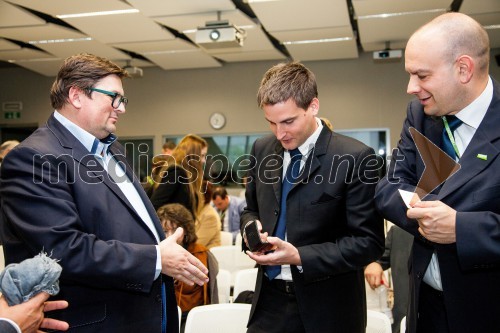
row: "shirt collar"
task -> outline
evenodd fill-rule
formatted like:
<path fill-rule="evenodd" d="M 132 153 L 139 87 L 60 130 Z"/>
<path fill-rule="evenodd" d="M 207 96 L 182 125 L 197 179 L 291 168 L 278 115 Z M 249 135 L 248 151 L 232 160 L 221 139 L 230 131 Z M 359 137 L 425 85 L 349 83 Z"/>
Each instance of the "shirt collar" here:
<path fill-rule="evenodd" d="M 323 124 L 319 118 L 315 117 L 316 122 L 318 126 L 317 128 L 309 138 L 300 146 L 298 148 L 301 154 L 304 156 L 308 155 L 308 154 L 312 149 L 314 147 L 317 140 L 323 128 Z"/>
<path fill-rule="evenodd" d="M 110 134 L 105 138 L 100 140 L 71 121 L 56 110 L 54 112 L 54 117 L 67 129 L 76 137 L 91 154 L 98 155 L 103 151 L 107 152 L 109 147 L 117 138 L 114 134 Z"/>
<path fill-rule="evenodd" d="M 466 124 L 476 129 L 478 128 L 485 115 L 492 100 L 493 94 L 493 86 L 491 77 L 489 77 L 487 85 L 479 97 L 478 97 L 470 104 L 456 114 L 459 119 Z"/>

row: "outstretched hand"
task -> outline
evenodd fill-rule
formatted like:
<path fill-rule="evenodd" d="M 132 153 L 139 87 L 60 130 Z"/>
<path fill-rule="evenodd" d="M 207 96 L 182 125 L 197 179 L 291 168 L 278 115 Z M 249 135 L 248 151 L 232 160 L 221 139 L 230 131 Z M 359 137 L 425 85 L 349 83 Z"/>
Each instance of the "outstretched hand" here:
<path fill-rule="evenodd" d="M 168 237 L 160 243 L 160 247 L 162 267 L 162 273 L 172 277 L 177 280 L 192 285 L 197 284 L 201 286 L 208 282 L 208 269 L 203 265 L 201 261 L 196 258 L 180 245 L 178 243 L 183 237 L 183 228 L 177 228 L 174 234 Z"/>

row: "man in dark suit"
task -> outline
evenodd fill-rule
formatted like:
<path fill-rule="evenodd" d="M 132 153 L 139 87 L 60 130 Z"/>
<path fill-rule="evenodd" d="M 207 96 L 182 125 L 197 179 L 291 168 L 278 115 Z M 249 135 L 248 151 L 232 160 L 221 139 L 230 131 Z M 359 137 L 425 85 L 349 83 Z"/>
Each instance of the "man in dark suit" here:
<path fill-rule="evenodd" d="M 384 275 L 383 271 L 391 268 L 391 273 L 393 285 L 394 304 L 392 310 L 393 319 L 392 330 L 393 333 L 400 333 L 400 328 L 401 320 L 406 316 L 408 303 L 409 285 L 408 266 L 408 262 L 410 255 L 413 242 L 413 236 L 394 224 L 388 231 L 385 241 L 385 250 L 381 258 L 375 262 L 371 263 L 366 267 L 364 272 L 366 280 L 371 288 L 375 289 L 381 286 L 384 282 Z"/>
<path fill-rule="evenodd" d="M 178 332 L 178 319 L 172 277 L 189 284 L 206 282 L 206 267 L 175 242 L 183 236 L 180 228 L 174 235 L 166 239 L 154 209 L 125 159 L 123 147 L 115 139 L 116 124 L 128 101 L 123 95 L 122 78 L 127 75 L 126 71 L 105 59 L 87 54 L 79 54 L 65 60 L 51 89 L 51 100 L 54 111 L 46 125 L 40 128 L 9 153 L 9 157 L 2 164 L 0 191 L 3 203 L 1 210 L 3 222 L 0 229 L 7 264 L 30 258 L 43 250 L 59 261 L 63 269 L 60 278 L 60 292 L 56 297 L 68 301 L 71 306 L 54 316 L 69 323 L 69 331 L 88 332 Z"/>
<path fill-rule="evenodd" d="M 500 303 L 498 299 L 500 292 L 500 164 L 499 154 L 500 150 L 500 85 L 488 76 L 490 53 L 488 35 L 481 25 L 468 16 L 458 13 L 445 13 L 416 31 L 409 40 L 405 52 L 405 67 L 410 76 L 407 92 L 419 98 L 410 102 L 398 149 L 394 151 L 388 178 L 379 183 L 376 194 L 377 207 L 386 218 L 413 234 L 415 239 L 409 266 L 411 289 L 407 326 L 408 332 L 498 332 L 500 325 Z M 446 152 L 458 161 L 461 168 L 421 201 L 413 201 L 408 211 L 397 190 L 414 191 L 426 167 L 410 134 L 412 127 Z M 426 161 L 429 168 L 433 163 Z M 440 161 L 433 161 L 436 166 Z"/>
<path fill-rule="evenodd" d="M 258 94 L 258 102 L 274 134 L 257 140 L 252 149 L 252 159 L 246 193 L 247 206 L 243 213 L 241 221 L 242 234 L 248 221 L 259 220 L 263 233 L 261 237 L 273 245 L 273 253 L 246 253 L 260 265 L 247 332 L 340 332 L 353 333 L 366 331 L 366 306 L 363 267 L 380 256 L 383 249 L 383 223 L 375 209 L 373 198 L 377 174 L 374 164 L 375 157 L 373 150 L 360 142 L 333 132 L 318 119 L 319 102 L 314 74 L 300 63 L 278 64 L 265 73 Z M 297 178 L 291 173 L 294 181 L 289 191 L 288 171 L 291 167 L 301 173 Z M 298 154 L 303 156 L 291 162 Z"/>

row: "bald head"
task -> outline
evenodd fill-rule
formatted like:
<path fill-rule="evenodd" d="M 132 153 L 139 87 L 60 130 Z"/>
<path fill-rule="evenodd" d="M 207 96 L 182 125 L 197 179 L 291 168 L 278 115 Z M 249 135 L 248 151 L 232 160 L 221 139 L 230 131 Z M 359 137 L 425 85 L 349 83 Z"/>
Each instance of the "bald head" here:
<path fill-rule="evenodd" d="M 461 13 L 451 12 L 440 15 L 416 31 L 411 37 L 408 43 L 407 47 L 423 47 L 435 50 L 445 57 L 444 61 L 454 62 L 459 56 L 464 55 L 470 56 L 474 61 L 476 65 L 476 74 L 483 76 L 487 76 L 489 68 L 489 38 L 487 33 L 483 27 L 476 21 L 470 17 Z"/>

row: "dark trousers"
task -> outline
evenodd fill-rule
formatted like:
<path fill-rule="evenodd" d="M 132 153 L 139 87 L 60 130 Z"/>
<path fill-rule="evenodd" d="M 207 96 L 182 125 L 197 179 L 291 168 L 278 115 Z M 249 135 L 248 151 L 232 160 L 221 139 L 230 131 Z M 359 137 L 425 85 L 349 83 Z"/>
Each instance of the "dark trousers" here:
<path fill-rule="evenodd" d="M 417 327 L 417 333 L 448 333 L 449 331 L 447 316 L 442 292 L 431 287 L 424 282 L 422 282 L 420 288 Z"/>
<path fill-rule="evenodd" d="M 276 280 L 270 281 L 264 276 L 257 305 L 251 321 L 249 324 L 247 333 L 301 333 L 305 332 L 304 326 L 299 311 L 292 282 L 287 284 L 281 280 Z"/>

